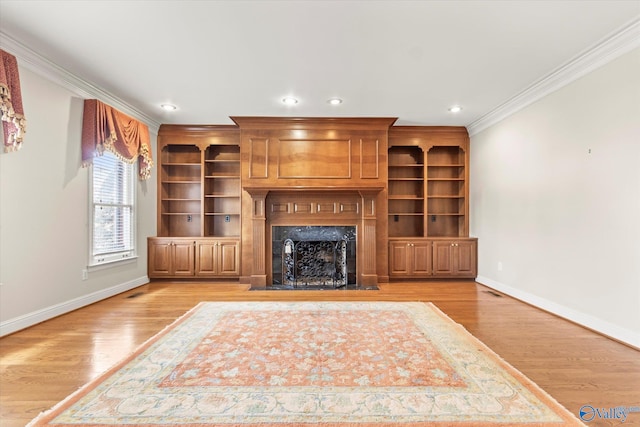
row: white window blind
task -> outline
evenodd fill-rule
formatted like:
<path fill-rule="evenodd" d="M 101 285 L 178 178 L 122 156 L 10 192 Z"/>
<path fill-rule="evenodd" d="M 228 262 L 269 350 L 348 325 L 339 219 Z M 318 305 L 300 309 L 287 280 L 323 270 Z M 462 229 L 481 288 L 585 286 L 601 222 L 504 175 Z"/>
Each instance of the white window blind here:
<path fill-rule="evenodd" d="M 135 256 L 135 190 L 134 165 L 123 162 L 111 153 L 105 151 L 103 155 L 94 158 L 92 170 L 92 214 L 91 257 L 90 264 L 95 265 Z"/>

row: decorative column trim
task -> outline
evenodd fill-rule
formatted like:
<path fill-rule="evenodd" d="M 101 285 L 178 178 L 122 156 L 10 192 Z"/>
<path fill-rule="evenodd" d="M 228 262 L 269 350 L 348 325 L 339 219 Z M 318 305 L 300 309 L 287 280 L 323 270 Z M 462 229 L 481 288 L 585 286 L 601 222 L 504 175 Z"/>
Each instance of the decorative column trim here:
<path fill-rule="evenodd" d="M 364 190 L 360 190 L 359 193 L 362 198 L 362 204 L 361 235 L 360 242 L 362 247 L 358 249 L 358 261 L 360 268 L 360 285 L 367 286 L 377 285 L 378 281 L 376 257 L 376 216 L 376 200 L 378 191 Z M 368 256 L 360 256 L 363 254 L 368 254 Z"/>
<path fill-rule="evenodd" d="M 252 269 L 250 279 L 251 286 L 259 287 L 263 287 L 267 285 L 266 264 L 266 198 L 269 191 L 267 190 L 250 191 L 250 194 L 252 199 L 251 203 L 252 215 L 252 234 L 253 238 L 252 245 Z"/>

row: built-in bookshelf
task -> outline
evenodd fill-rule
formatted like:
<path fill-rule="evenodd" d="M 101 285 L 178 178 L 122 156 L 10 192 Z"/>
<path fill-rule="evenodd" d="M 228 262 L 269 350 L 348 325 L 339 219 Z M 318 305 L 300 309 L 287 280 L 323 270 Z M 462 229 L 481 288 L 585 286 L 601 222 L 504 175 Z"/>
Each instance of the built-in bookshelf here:
<path fill-rule="evenodd" d="M 205 201 L 204 208 L 204 235 L 222 237 L 240 237 L 240 196 L 241 192 L 240 175 L 240 149 L 238 145 L 216 145 L 207 147 L 204 160 L 205 172 L 204 178 L 205 186 L 204 197 Z"/>
<path fill-rule="evenodd" d="M 427 212 L 428 218 L 427 237 L 463 237 L 465 233 L 466 198 L 465 155 L 464 151 L 461 147 L 451 146 L 433 146 L 427 153 Z"/>
<path fill-rule="evenodd" d="M 158 136 L 158 236 L 148 238 L 148 275 L 153 278 L 226 278 L 238 278 L 240 273 L 241 208 L 240 159 L 239 131 L 236 126 L 219 125 L 161 125 Z"/>
<path fill-rule="evenodd" d="M 388 157 L 388 238 L 441 238 L 468 237 L 468 136 L 465 128 L 400 126 L 390 128 Z"/>
<path fill-rule="evenodd" d="M 202 170 L 200 149 L 194 145 L 167 145 L 162 149 L 160 167 L 159 227 L 159 235 L 181 237 L 200 236 L 201 232 L 202 215 L 201 178 Z"/>
<path fill-rule="evenodd" d="M 388 244 L 389 256 L 388 267 L 390 278 L 396 279 L 417 278 L 474 278 L 477 273 L 477 239 L 468 236 L 468 177 L 469 141 L 466 129 L 457 127 L 436 127 L 400 126 L 391 128 L 389 134 L 388 165 Z"/>
<path fill-rule="evenodd" d="M 389 148 L 388 167 L 388 196 L 389 236 L 398 237 L 420 237 L 424 235 L 424 209 L 425 203 L 424 154 L 419 147 L 409 146 L 398 146 Z"/>

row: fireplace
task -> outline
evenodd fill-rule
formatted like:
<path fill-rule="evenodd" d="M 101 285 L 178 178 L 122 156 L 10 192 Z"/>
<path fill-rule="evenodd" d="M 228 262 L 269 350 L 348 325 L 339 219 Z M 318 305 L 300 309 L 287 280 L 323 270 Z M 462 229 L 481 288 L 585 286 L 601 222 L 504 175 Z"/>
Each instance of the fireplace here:
<path fill-rule="evenodd" d="M 355 285 L 357 280 L 356 265 L 356 226 L 273 226 L 272 231 L 272 285 L 288 288 L 340 288 L 350 285 Z"/>
<path fill-rule="evenodd" d="M 252 289 L 278 288 L 291 289 L 368 288 L 378 286 L 376 242 L 377 244 L 376 204 L 381 188 L 377 187 L 352 189 L 331 187 L 273 189 L 262 187 L 243 187 L 251 197 L 251 218 L 245 229 L 250 238 L 243 241 L 243 252 L 251 264 L 249 281 Z"/>

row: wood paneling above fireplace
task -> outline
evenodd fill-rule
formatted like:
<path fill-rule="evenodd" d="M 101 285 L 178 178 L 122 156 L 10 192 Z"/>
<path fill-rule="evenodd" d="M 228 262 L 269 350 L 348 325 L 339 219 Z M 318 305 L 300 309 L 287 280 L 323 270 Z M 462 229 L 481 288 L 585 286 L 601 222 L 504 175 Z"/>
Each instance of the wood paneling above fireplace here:
<path fill-rule="evenodd" d="M 257 186 L 275 189 L 291 187 L 329 187 L 348 188 L 366 186 L 384 186 L 386 179 L 387 137 L 389 128 L 396 118 L 280 118 L 258 117 L 231 117 L 241 128 L 241 147 L 243 187 Z"/>

